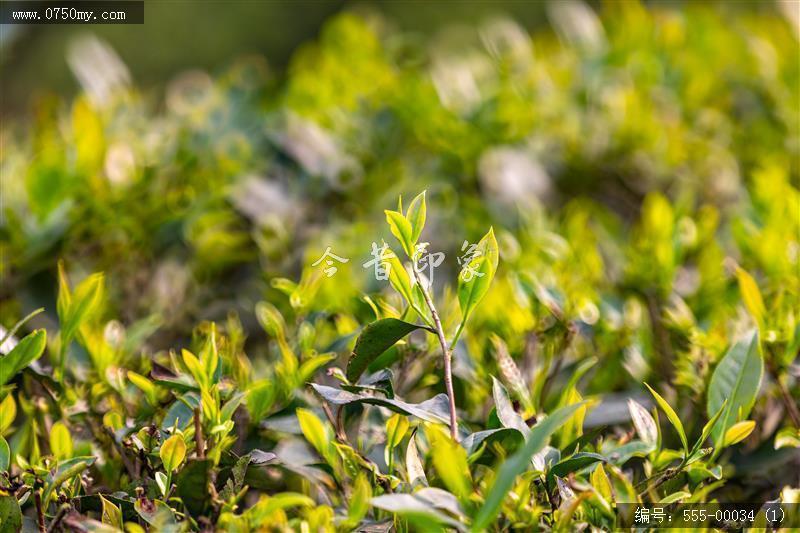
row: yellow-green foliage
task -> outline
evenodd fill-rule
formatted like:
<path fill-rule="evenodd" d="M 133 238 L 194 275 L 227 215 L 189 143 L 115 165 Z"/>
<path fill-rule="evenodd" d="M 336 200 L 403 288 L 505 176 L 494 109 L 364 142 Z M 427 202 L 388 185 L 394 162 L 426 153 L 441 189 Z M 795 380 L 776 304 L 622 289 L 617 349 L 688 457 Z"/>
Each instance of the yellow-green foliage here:
<path fill-rule="evenodd" d="M 496 18 L 428 37 L 402 31 L 380 17 L 345 13 L 328 21 L 318 39 L 298 48 L 284 74 L 269 76 L 260 61 L 243 61 L 214 77 L 192 74 L 176 78 L 156 105 L 135 87 L 120 88 L 101 102 L 90 88 L 71 101 L 39 100 L 28 121 L 2 121 L 0 161 L 3 183 L 0 228 L 0 528 L 92 529 L 226 531 L 473 530 L 608 529 L 630 527 L 627 503 L 796 501 L 800 330 L 799 50 L 797 25 L 776 6 L 642 4 L 625 0 L 594 9 L 577 2 L 554 2 L 547 8 L 550 24 L 529 34 L 512 19 Z M 373 246 L 388 253 L 384 280 L 367 266 Z M 348 261 L 312 266 L 327 250 Z M 431 280 L 432 254 L 444 253 Z"/>

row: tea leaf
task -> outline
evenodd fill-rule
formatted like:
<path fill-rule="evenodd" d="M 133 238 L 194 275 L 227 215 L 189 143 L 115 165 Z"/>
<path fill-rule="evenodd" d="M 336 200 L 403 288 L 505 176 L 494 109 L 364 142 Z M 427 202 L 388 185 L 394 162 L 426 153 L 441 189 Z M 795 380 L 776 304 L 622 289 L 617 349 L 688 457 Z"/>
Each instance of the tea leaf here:
<path fill-rule="evenodd" d="M 311 411 L 304 409 L 297 409 L 296 412 L 299 424 L 302 432 L 307 441 L 311 444 L 321 457 L 330 463 L 332 460 L 333 454 L 330 446 L 331 436 L 327 428 L 319 418 Z"/>
<path fill-rule="evenodd" d="M 560 408 L 539 422 L 533 427 L 524 445 L 501 465 L 494 482 L 487 495 L 484 503 L 475 517 L 472 527 L 473 532 L 483 531 L 494 519 L 500 510 L 501 505 L 517 476 L 526 470 L 532 456 L 544 447 L 549 437 L 560 427 L 569 420 L 584 403 L 584 402 Z"/>
<path fill-rule="evenodd" d="M 156 482 L 163 496 L 166 496 L 169 489 L 168 485 L 167 487 L 168 481 L 167 476 L 162 472 L 156 472 L 155 477 Z"/>
<path fill-rule="evenodd" d="M 800 429 L 788 427 L 780 429 L 775 437 L 774 448 L 777 450 L 785 447 L 800 448 Z"/>
<path fill-rule="evenodd" d="M 606 473 L 602 463 L 599 463 L 590 476 L 591 483 L 595 490 L 608 502 L 614 502 L 612 485 Z"/>
<path fill-rule="evenodd" d="M 4 531 L 21 531 L 23 523 L 23 518 L 17 498 L 12 495 L 6 495 L 0 492 L 0 524 Z"/>
<path fill-rule="evenodd" d="M 8 443 L 5 438 L 0 435 L 0 472 L 8 471 L 10 464 L 10 448 Z"/>
<path fill-rule="evenodd" d="M 645 382 L 645 385 L 654 397 L 659 406 L 664 412 L 677 432 L 682 444 L 685 453 L 688 454 L 689 451 L 687 437 L 682 423 L 677 414 L 663 397 L 654 390 Z"/>
<path fill-rule="evenodd" d="M 102 523 L 106 524 L 121 530 L 123 529 L 123 521 L 122 510 L 113 503 L 109 501 L 100 494 L 100 498 L 102 503 L 102 510 L 101 517 Z"/>
<path fill-rule="evenodd" d="M 5 356 L 0 356 L 0 386 L 4 385 L 21 370 L 25 368 L 41 356 L 44 351 L 46 344 L 46 334 L 44 329 L 38 329 L 26 336 Z"/>
<path fill-rule="evenodd" d="M 66 459 L 72 456 L 73 452 L 73 443 L 72 438 L 68 429 L 62 422 L 55 422 L 51 428 L 49 438 L 49 442 L 52 454 L 59 459 Z"/>
<path fill-rule="evenodd" d="M 284 339 L 286 327 L 284 319 L 279 310 L 273 305 L 268 302 L 259 302 L 255 308 L 256 317 L 259 323 L 267 334 L 271 337 L 277 339 Z"/>
<path fill-rule="evenodd" d="M 658 503 L 661 505 L 666 505 L 674 503 L 692 496 L 691 493 L 686 491 L 679 491 L 671 494 L 661 499 Z"/>
<path fill-rule="evenodd" d="M 61 321 L 61 334 L 62 344 L 67 344 L 75 335 L 78 329 L 87 318 L 97 311 L 97 307 L 101 301 L 101 295 L 103 290 L 104 278 L 103 274 L 92 274 L 79 284 L 69 298 L 69 304 L 65 309 L 65 315 L 60 317 Z"/>
<path fill-rule="evenodd" d="M 702 445 L 710 435 L 713 430 L 716 426 L 727 404 L 727 399 L 720 408 L 708 422 L 704 426 L 702 430 L 701 435 L 698 440 L 695 444 L 690 455 L 696 453 L 697 451 Z"/>
<path fill-rule="evenodd" d="M 207 509 L 210 500 L 207 489 L 210 482 L 210 472 L 213 467 L 213 462 L 209 459 L 189 460 L 178 475 L 176 482 L 176 493 L 191 514 L 196 517 L 202 516 Z"/>
<path fill-rule="evenodd" d="M 182 436 L 178 434 L 174 434 L 162 443 L 159 454 L 163 464 L 164 468 L 167 472 L 172 472 L 178 469 L 184 460 L 186 453 L 186 445 Z"/>
<path fill-rule="evenodd" d="M 416 432 L 414 432 L 409 440 L 408 446 L 406 452 L 406 460 L 405 464 L 407 473 L 407 480 L 412 487 L 419 485 L 427 486 L 428 482 L 416 443 Z"/>
<path fill-rule="evenodd" d="M 426 211 L 425 190 L 413 199 L 406 213 L 405 217 L 411 228 L 411 232 L 410 241 L 413 249 L 417 242 L 424 227 L 426 219 Z"/>
<path fill-rule="evenodd" d="M 311 384 L 312 388 L 329 403 L 336 405 L 344 405 L 352 403 L 361 403 L 381 406 L 402 414 L 411 415 L 429 422 L 449 424 L 448 400 L 446 394 L 440 394 L 430 399 L 414 404 L 393 398 L 384 398 L 367 394 L 357 394 L 317 384 Z"/>
<path fill-rule="evenodd" d="M 415 330 L 422 329 L 431 330 L 427 327 L 413 324 L 393 318 L 387 318 L 370 323 L 363 329 L 357 340 L 352 354 L 347 364 L 346 375 L 351 382 L 355 382 L 373 361 L 399 340 Z"/>
<path fill-rule="evenodd" d="M 736 268 L 736 274 L 740 291 L 746 307 L 762 331 L 764 324 L 764 318 L 766 314 L 766 309 L 759 289 L 757 284 L 751 275 L 746 271 L 740 268 Z"/>
<path fill-rule="evenodd" d="M 497 269 L 499 258 L 498 245 L 492 227 L 476 246 L 476 251 L 481 253 L 473 258 L 470 262 L 463 266 L 458 278 L 458 299 L 462 315 L 462 319 L 459 331 L 461 330 L 472 312 L 488 291 Z"/>
<path fill-rule="evenodd" d="M 517 429 L 523 436 L 527 436 L 530 430 L 522 418 L 514 409 L 509 399 L 505 388 L 496 378 L 492 377 L 493 387 L 493 395 L 497 416 L 503 427 Z"/>
<path fill-rule="evenodd" d="M 628 399 L 628 409 L 635 428 L 638 435 L 641 440 L 646 443 L 655 446 L 658 439 L 658 430 L 655 421 L 648 411 L 640 404 L 632 399 Z"/>
<path fill-rule="evenodd" d="M 49 502 L 53 492 L 57 489 L 64 483 L 73 479 L 95 463 L 97 459 L 96 457 L 80 456 L 61 462 L 58 466 L 52 482 L 47 485 L 44 493 L 42 499 L 45 504 Z"/>
<path fill-rule="evenodd" d="M 132 371 L 128 371 L 127 376 L 131 383 L 142 391 L 147 399 L 152 404 L 157 404 L 157 391 L 156 386 L 145 377 L 138 374 Z"/>
<path fill-rule="evenodd" d="M 760 351 L 758 331 L 754 330 L 733 344 L 714 370 L 708 387 L 707 411 L 710 416 L 721 408 L 727 399 L 727 404 L 723 411 L 720 421 L 711 433 L 714 441 L 718 445 L 722 444 L 724 436 L 728 429 L 740 419 L 748 416 L 758 393 L 762 376 L 764 371 L 764 365 Z"/>
<path fill-rule="evenodd" d="M 434 507 L 429 501 L 412 494 L 386 494 L 372 498 L 371 503 L 374 507 L 399 515 L 407 519 L 416 526 L 415 530 L 430 532 L 444 531 L 444 526 L 454 528 L 460 531 L 464 531 L 464 525 Z"/>
<path fill-rule="evenodd" d="M 11 393 L 8 393 L 0 404 L 0 435 L 4 434 L 14 421 L 16 417 L 17 410 L 16 403 Z"/>
<path fill-rule="evenodd" d="M 391 232 L 398 240 L 409 258 L 413 258 L 415 250 L 413 237 L 414 231 L 410 223 L 401 213 L 389 210 L 385 210 L 386 219 L 390 227 Z"/>
<path fill-rule="evenodd" d="M 742 441 L 749 436 L 755 428 L 756 424 L 755 421 L 749 420 L 744 420 L 733 425 L 725 432 L 722 443 L 723 446 L 730 446 Z"/>
<path fill-rule="evenodd" d="M 209 385 L 205 370 L 199 359 L 193 354 L 187 350 L 183 349 L 182 352 L 182 358 L 184 363 L 196 381 L 201 387 L 201 389 L 209 387 Z"/>
<path fill-rule="evenodd" d="M 599 462 L 605 461 L 605 458 L 601 455 L 595 453 L 585 452 L 578 452 L 570 457 L 559 462 L 550 469 L 550 474 L 559 477 L 565 477 L 569 474 L 577 471 Z"/>
<path fill-rule="evenodd" d="M 347 523 L 350 527 L 356 527 L 359 523 L 366 515 L 369 510 L 370 505 L 370 501 L 372 497 L 372 488 L 370 483 L 363 471 L 356 479 L 353 486 L 353 490 L 349 499 Z"/>
<path fill-rule="evenodd" d="M 465 449 L 437 427 L 428 425 L 426 429 L 426 435 L 431 445 L 431 455 L 433 464 L 439 477 L 447 488 L 452 492 L 463 502 L 468 501 L 472 490 L 472 482 Z"/>
<path fill-rule="evenodd" d="M 402 440 L 409 427 L 408 419 L 398 413 L 389 418 L 387 422 L 386 428 L 387 437 L 386 442 L 386 446 L 391 449 L 397 447 Z"/>

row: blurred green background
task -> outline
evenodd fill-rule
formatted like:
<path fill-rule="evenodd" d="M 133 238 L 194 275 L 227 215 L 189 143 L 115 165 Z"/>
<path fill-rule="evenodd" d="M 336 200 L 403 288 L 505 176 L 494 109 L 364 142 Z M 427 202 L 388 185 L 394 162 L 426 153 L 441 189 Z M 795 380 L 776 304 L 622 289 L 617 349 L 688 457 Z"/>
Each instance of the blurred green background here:
<path fill-rule="evenodd" d="M 299 45 L 316 37 L 326 19 L 344 10 L 380 12 L 404 30 L 429 33 L 444 25 L 475 22 L 491 14 L 507 13 L 525 27 L 534 28 L 546 23 L 544 2 L 454 0 L 443 3 L 419 1 L 372 2 L 263 0 L 234 1 L 147 0 L 144 25 L 99 25 L 91 27 L 76 25 L 2 27 L 0 66 L 6 74 L 0 82 L 3 94 L 2 111 L 5 115 L 23 112 L 28 109 L 32 99 L 46 90 L 72 97 L 79 88 L 69 69 L 65 56 L 69 42 L 77 36 L 90 32 L 107 41 L 128 65 L 135 81 L 140 87 L 156 89 L 182 69 L 197 68 L 213 71 L 226 67 L 236 57 L 247 54 L 263 55 L 272 67 L 279 71 L 286 67 L 292 53 Z"/>
<path fill-rule="evenodd" d="M 474 24 L 490 16 L 507 15 L 529 31 L 548 25 L 545 1 L 485 0 L 452 0 L 445 2 L 405 1 L 348 2 L 344 1 L 235 0 L 229 1 L 147 0 L 144 25 L 105 25 L 5 26 L 0 29 L 0 66 L 5 74 L 0 80 L 3 97 L 0 101 L 0 112 L 6 116 L 25 112 L 37 96 L 50 91 L 73 97 L 79 87 L 67 64 L 65 53 L 69 44 L 76 37 L 90 32 L 107 41 L 128 65 L 135 81 L 140 87 L 156 89 L 182 69 L 197 68 L 213 71 L 226 67 L 236 57 L 247 54 L 261 54 L 277 72 L 286 67 L 293 51 L 300 45 L 317 36 L 326 19 L 342 11 L 379 12 L 400 29 L 429 35 L 442 28 L 456 24 Z M 770 12 L 776 9 L 774 2 L 743 1 L 735 2 L 713 2 L 714 8 L 734 12 Z M 695 2 L 675 1 L 647 2 L 652 5 L 680 9 Z M 586 3 L 597 8 L 602 3 L 594 0 Z"/>
<path fill-rule="evenodd" d="M 751 274 L 765 296 L 768 341 L 776 352 L 775 376 L 793 366 L 796 353 L 786 348 L 797 338 L 800 250 L 800 93 L 800 5 L 796 2 L 606 2 L 595 4 L 563 0 L 554 2 L 228 3 L 147 3 L 145 26 L 3 29 L 2 213 L 0 228 L 0 323 L 11 324 L 35 308 L 47 309 L 31 325 L 55 328 L 59 259 L 72 281 L 105 271 L 108 292 L 102 320 L 114 318 L 136 335 L 128 358 L 140 365 L 141 355 L 185 344 L 201 321 L 231 322 L 238 315 L 254 361 L 268 361 L 269 347 L 253 313 L 256 302 L 269 301 L 291 316 L 314 316 L 325 349 L 380 314 L 362 297 L 366 293 L 389 316 L 400 300 L 360 266 L 369 259 L 370 242 L 391 241 L 382 211 L 427 189 L 428 217 L 422 239 L 448 255 L 434 285 L 446 316 L 458 317 L 451 291 L 463 240 L 474 242 L 492 225 L 499 241 L 500 266 L 490 294 L 472 319 L 456 371 L 467 409 L 477 412 L 493 372 L 489 334 L 502 336 L 515 358 L 527 357 L 529 339 L 562 338 L 561 322 L 580 331 L 563 375 L 591 356 L 599 361 L 589 392 L 640 389 L 642 380 L 674 384 L 684 413 L 701 413 L 710 372 L 735 337 L 751 325 L 735 278 L 739 268 Z M 352 261 L 328 282 L 311 265 L 327 247 Z M 775 482 L 760 465 L 744 475 L 736 490 L 774 494 Z M 762 442 L 776 472 L 787 476 L 786 462 L 770 448 L 779 421 L 765 427 Z M 767 419 L 775 412 L 774 396 L 763 395 L 756 418 Z M 88 31 L 96 35 L 74 50 L 67 43 Z M 346 341 L 335 348 L 344 358 Z"/>

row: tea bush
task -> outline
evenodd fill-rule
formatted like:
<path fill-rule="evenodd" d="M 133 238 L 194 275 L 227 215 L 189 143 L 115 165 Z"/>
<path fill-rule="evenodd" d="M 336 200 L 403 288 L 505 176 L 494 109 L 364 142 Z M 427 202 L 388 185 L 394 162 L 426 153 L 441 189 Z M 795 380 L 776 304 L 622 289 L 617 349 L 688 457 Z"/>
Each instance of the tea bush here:
<path fill-rule="evenodd" d="M 454 30 L 424 41 L 371 14 L 344 14 L 330 21 L 317 41 L 298 49 L 284 78 L 255 58 L 241 60 L 215 78 L 196 72 L 179 75 L 159 98 L 98 67 L 73 103 L 44 97 L 30 122 L 2 125 L 3 214 L 0 247 L 2 350 L 0 377 L 0 529 L 66 531 L 316 531 L 610 529 L 631 526 L 633 504 L 799 501 L 800 195 L 798 188 L 800 58 L 794 26 L 776 11 L 688 5 L 682 10 L 610 2 L 598 16 L 581 3 L 551 5 L 553 28 L 528 36 L 515 22 L 498 17 L 471 31 Z"/>

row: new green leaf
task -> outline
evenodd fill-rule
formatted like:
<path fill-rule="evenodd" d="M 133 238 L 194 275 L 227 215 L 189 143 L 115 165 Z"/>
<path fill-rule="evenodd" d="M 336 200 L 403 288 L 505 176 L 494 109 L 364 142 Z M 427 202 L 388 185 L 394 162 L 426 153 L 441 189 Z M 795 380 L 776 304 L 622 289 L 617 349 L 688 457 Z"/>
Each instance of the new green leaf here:
<path fill-rule="evenodd" d="M 390 227 L 390 230 L 400 243 L 409 258 L 413 257 L 414 251 L 413 228 L 409 222 L 403 214 L 395 211 L 385 210 L 386 219 Z"/>
<path fill-rule="evenodd" d="M 168 473 L 174 471 L 179 468 L 185 457 L 186 451 L 186 445 L 181 435 L 175 434 L 167 439 L 161 446 L 160 451 L 160 456 L 165 469 Z"/>
<path fill-rule="evenodd" d="M 462 320 L 456 335 L 456 340 L 472 312 L 488 291 L 497 269 L 499 258 L 498 245 L 492 228 L 486 233 L 476 246 L 473 256 L 469 262 L 464 265 L 458 277 L 458 298 L 462 316 Z"/>
<path fill-rule="evenodd" d="M 405 217 L 411 227 L 411 240 L 412 246 L 415 246 L 425 225 L 426 217 L 426 209 L 425 190 L 413 199 L 406 213 Z"/>
<path fill-rule="evenodd" d="M 653 389 L 646 383 L 644 383 L 654 397 L 659 406 L 664 412 L 676 430 L 680 439 L 685 452 L 688 454 L 689 450 L 687 439 L 683 424 L 677 414 L 664 398 Z"/>

